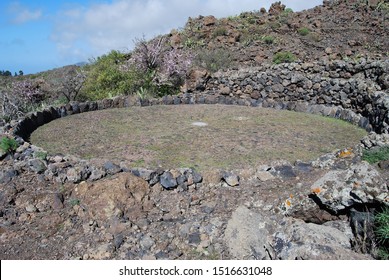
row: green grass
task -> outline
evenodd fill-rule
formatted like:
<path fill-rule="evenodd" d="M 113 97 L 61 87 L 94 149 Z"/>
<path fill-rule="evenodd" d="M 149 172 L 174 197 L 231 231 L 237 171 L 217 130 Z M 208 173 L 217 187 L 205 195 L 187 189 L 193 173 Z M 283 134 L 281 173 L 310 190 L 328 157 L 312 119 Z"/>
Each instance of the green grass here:
<path fill-rule="evenodd" d="M 385 206 L 380 212 L 376 213 L 375 218 L 375 234 L 378 244 L 378 254 L 379 258 L 389 260 L 389 207 Z"/>
<path fill-rule="evenodd" d="M 380 161 L 389 160 L 389 146 L 385 146 L 377 148 L 376 148 L 369 150 L 365 150 L 363 153 L 362 160 L 364 160 L 370 163 L 370 164 L 374 164 L 380 162 Z"/>
<path fill-rule="evenodd" d="M 15 139 L 7 137 L 2 137 L 0 143 L 0 149 L 5 153 L 11 153 L 15 152 L 15 151 L 19 146 Z"/>
<path fill-rule="evenodd" d="M 302 36 L 305 36 L 309 34 L 310 32 L 310 31 L 307 27 L 303 27 L 298 29 L 298 33 Z"/>
<path fill-rule="evenodd" d="M 273 57 L 273 63 L 277 64 L 284 63 L 291 63 L 295 61 L 296 59 L 295 55 L 289 52 L 277 52 Z"/>

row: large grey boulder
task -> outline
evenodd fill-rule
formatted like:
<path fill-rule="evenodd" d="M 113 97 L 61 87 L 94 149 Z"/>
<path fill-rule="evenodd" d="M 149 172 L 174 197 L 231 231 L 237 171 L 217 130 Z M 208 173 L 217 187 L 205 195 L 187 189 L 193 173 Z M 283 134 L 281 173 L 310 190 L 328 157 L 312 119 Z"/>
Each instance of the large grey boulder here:
<path fill-rule="evenodd" d="M 360 254 L 352 250 L 351 244 L 353 237 L 352 231 L 347 221 L 336 221 L 330 222 L 320 225 L 312 223 L 306 223 L 301 220 L 289 217 L 285 217 L 262 213 L 255 212 L 241 205 L 233 212 L 225 230 L 224 239 L 230 254 L 233 259 L 258 259 L 262 260 L 271 259 L 275 259 L 292 260 L 297 259 L 328 260 L 341 259 L 345 260 L 358 259 L 372 259 L 369 255 Z"/>
<path fill-rule="evenodd" d="M 330 211 L 338 214 L 356 204 L 364 204 L 380 202 L 381 203 L 388 203 L 389 199 L 388 187 L 386 183 L 382 178 L 377 170 L 371 165 L 366 162 L 361 162 L 350 166 L 347 170 L 336 170 L 330 171 L 313 183 L 310 190 L 315 200 L 320 204 Z"/>
<path fill-rule="evenodd" d="M 349 232 L 344 232 L 336 228 L 329 226 L 302 222 L 304 221 L 287 218 L 283 224 L 274 235 L 273 246 L 273 258 L 288 260 L 300 259 L 319 260 L 336 260 L 367 259 L 371 259 L 370 256 L 357 253 L 351 250 L 350 236 Z"/>
<path fill-rule="evenodd" d="M 241 205 L 233 214 L 227 225 L 225 233 L 225 241 L 229 249 L 231 256 L 236 259 L 270 259 L 266 249 L 269 245 L 271 241 L 271 235 L 274 231 L 276 227 L 276 221 L 272 221 L 269 217 L 266 217 L 260 213 L 256 213 Z"/>

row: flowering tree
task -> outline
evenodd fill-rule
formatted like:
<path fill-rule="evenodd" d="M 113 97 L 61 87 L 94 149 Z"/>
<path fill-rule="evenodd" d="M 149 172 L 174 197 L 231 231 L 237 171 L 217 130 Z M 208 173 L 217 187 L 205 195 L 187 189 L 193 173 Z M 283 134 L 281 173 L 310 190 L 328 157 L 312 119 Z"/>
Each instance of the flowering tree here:
<path fill-rule="evenodd" d="M 0 90 L 0 117 L 5 120 L 8 121 L 12 119 L 16 119 L 22 116 L 29 111 L 30 111 L 34 104 L 40 103 L 43 99 L 44 95 L 41 89 L 42 80 L 40 80 L 33 82 L 29 80 L 22 81 L 18 81 L 14 82 L 10 85 Z"/>
<path fill-rule="evenodd" d="M 194 57 L 188 52 L 182 49 L 174 48 L 166 43 L 166 38 L 162 36 L 163 37 L 156 38 L 150 41 L 146 41 L 144 38 L 136 40 L 135 48 L 129 60 L 129 65 L 140 71 L 148 76 L 150 85 L 158 88 L 166 86 L 177 88 L 182 85 L 191 66 Z"/>

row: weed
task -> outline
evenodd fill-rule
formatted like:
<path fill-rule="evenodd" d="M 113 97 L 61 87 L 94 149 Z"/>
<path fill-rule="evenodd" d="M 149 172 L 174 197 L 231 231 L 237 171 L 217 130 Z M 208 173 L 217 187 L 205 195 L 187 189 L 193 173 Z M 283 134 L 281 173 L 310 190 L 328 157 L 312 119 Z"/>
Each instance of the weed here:
<path fill-rule="evenodd" d="M 296 59 L 295 55 L 289 52 L 277 52 L 273 57 L 273 63 L 277 64 L 284 63 L 291 63 L 295 61 Z"/>
<path fill-rule="evenodd" d="M 388 260 L 389 258 L 389 207 L 385 206 L 381 211 L 376 213 L 375 218 L 375 236 L 378 243 L 378 256 L 379 258 Z"/>
<path fill-rule="evenodd" d="M 72 199 L 70 200 L 70 204 L 73 208 L 73 206 L 80 205 L 80 200 L 78 199 Z"/>
<path fill-rule="evenodd" d="M 366 150 L 364 151 L 362 156 L 362 160 L 364 160 L 371 164 L 374 164 L 380 162 L 380 161 L 389 160 L 389 146 L 382 146 L 384 147 L 375 148 L 370 150 Z"/>
<path fill-rule="evenodd" d="M 301 36 L 305 36 L 309 34 L 311 32 L 307 27 L 303 27 L 301 28 L 300 28 L 297 30 L 298 32 Z"/>
<path fill-rule="evenodd" d="M 46 160 L 48 154 L 46 153 L 48 152 L 42 151 L 37 151 L 35 154 L 35 158 L 41 159 L 42 160 Z"/>
<path fill-rule="evenodd" d="M 232 61 L 232 57 L 231 53 L 227 50 L 221 49 L 216 49 L 218 50 L 214 50 L 201 52 L 197 55 L 195 62 L 196 63 L 200 66 L 205 68 L 209 71 L 213 73 L 216 72 L 221 69 L 225 69 L 229 67 L 231 65 Z"/>
<path fill-rule="evenodd" d="M 267 36 L 263 36 L 262 39 L 265 43 L 269 45 L 274 43 L 275 39 L 274 37 L 270 35 L 265 35 Z"/>
<path fill-rule="evenodd" d="M 218 28 L 214 30 L 213 35 L 214 39 L 215 38 L 219 36 L 226 36 L 227 34 L 227 29 L 224 27 L 218 27 Z"/>
<path fill-rule="evenodd" d="M 5 153 L 11 153 L 11 154 L 15 152 L 19 145 L 14 138 L 4 137 L 3 137 L 0 142 L 0 149 Z"/>

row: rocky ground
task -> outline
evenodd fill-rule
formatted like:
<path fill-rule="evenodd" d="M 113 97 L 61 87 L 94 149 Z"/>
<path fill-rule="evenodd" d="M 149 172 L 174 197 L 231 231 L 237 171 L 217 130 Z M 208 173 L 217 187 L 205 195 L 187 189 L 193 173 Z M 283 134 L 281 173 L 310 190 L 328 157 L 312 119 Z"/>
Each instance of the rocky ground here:
<path fill-rule="evenodd" d="M 90 179 L 76 183 L 70 182 L 60 183 L 59 177 L 49 180 L 48 171 L 54 164 L 77 168 L 75 159 L 58 156 L 41 161 L 33 159 L 40 149 L 26 145 L 20 151 L 19 160 L 8 157 L 1 161 L 0 224 L 0 259 L 370 259 L 374 257 L 375 244 L 365 238 L 372 231 L 365 232 L 361 229 L 378 202 L 388 203 L 388 164 L 384 162 L 378 168 L 361 161 L 357 151 L 343 151 L 336 154 L 328 154 L 315 161 L 304 163 L 275 162 L 232 174 L 224 174 L 218 171 L 209 171 L 200 176 L 193 174 L 180 181 L 179 172 L 171 170 L 170 177 L 162 175 L 152 184 L 143 178 L 147 172 L 134 174 L 105 164 L 105 177 L 99 180 Z M 73 178 L 69 171 L 67 179 Z M 367 228 L 373 229 L 371 222 Z"/>

